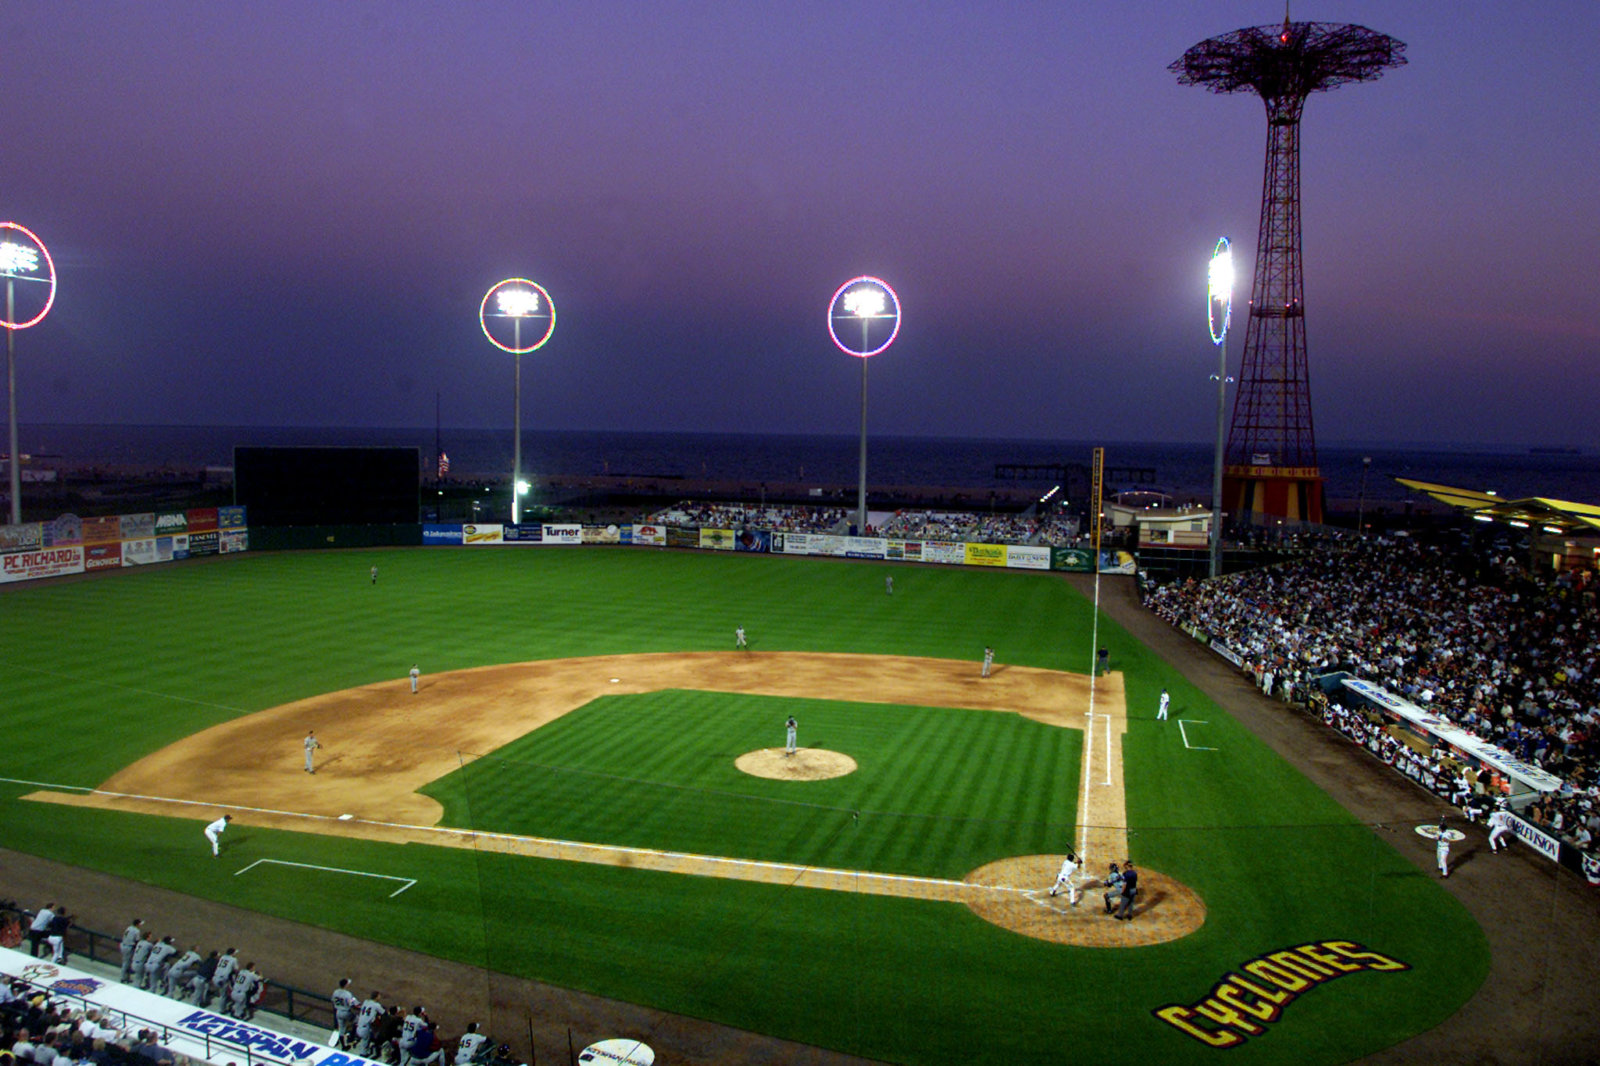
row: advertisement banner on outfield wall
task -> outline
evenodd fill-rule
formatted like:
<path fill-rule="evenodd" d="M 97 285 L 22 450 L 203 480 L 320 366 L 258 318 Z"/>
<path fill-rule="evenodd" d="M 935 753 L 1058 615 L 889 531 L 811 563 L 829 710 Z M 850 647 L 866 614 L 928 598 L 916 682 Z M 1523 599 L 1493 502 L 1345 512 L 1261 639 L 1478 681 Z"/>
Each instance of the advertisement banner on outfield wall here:
<path fill-rule="evenodd" d="M 887 555 L 887 541 L 880 538 L 873 538 L 850 536 L 841 538 L 843 542 L 844 555 L 853 558 L 861 558 L 884 559 Z"/>
<path fill-rule="evenodd" d="M 502 524 L 502 543 L 506 544 L 528 546 L 537 546 L 543 544 L 543 525 L 531 523 Z"/>
<path fill-rule="evenodd" d="M 651 546 L 664 546 L 668 543 L 666 527 L 652 524 L 640 524 L 632 527 L 632 543 L 636 545 Z"/>
<path fill-rule="evenodd" d="M 121 553 L 122 543 L 119 541 L 114 543 L 89 544 L 85 546 L 85 571 L 91 571 L 118 567 L 122 566 Z"/>
<path fill-rule="evenodd" d="M 788 554 L 808 554 L 807 545 L 808 535 L 804 534 L 779 531 L 773 533 L 770 542 L 770 549 L 773 553 Z"/>
<path fill-rule="evenodd" d="M 224 554 L 247 551 L 248 547 L 248 531 L 244 529 L 224 529 L 219 532 L 219 547 L 220 553 Z"/>
<path fill-rule="evenodd" d="M 1012 545 L 1007 548 L 1006 565 L 1010 568 L 1017 568 L 1037 570 L 1050 570 L 1051 554 L 1049 547 L 1041 547 Z"/>
<path fill-rule="evenodd" d="M 218 510 L 214 508 L 189 509 L 185 514 L 189 533 L 217 530 L 219 526 Z"/>
<path fill-rule="evenodd" d="M 82 527 L 82 520 L 75 514 L 62 514 L 51 522 L 45 524 L 43 529 L 44 541 L 43 547 L 53 547 L 83 544 Z"/>
<path fill-rule="evenodd" d="M 189 557 L 189 538 L 187 534 L 179 534 L 172 537 L 171 559 L 176 560 L 181 560 Z M 159 542 L 162 538 L 158 538 L 158 554 L 160 550 Z"/>
<path fill-rule="evenodd" d="M 990 566 L 1005 567 L 1007 557 L 1007 545 L 1002 545 L 966 543 L 964 547 L 964 554 L 963 561 L 965 565 L 976 566 Z"/>
<path fill-rule="evenodd" d="M 730 529 L 703 528 L 699 529 L 699 541 L 697 546 L 703 549 L 730 551 L 734 549 L 734 531 Z"/>
<path fill-rule="evenodd" d="M 173 537 L 168 536 L 154 537 L 154 553 L 155 561 L 159 563 L 173 561 Z"/>
<path fill-rule="evenodd" d="M 766 530 L 746 529 L 738 534 L 735 541 L 735 550 L 742 552 L 770 552 L 772 533 Z"/>
<path fill-rule="evenodd" d="M 122 541 L 121 528 L 121 521 L 119 516 L 103 516 L 83 519 L 83 543 L 87 545 L 118 544 Z"/>
<path fill-rule="evenodd" d="M 582 543 L 582 526 L 578 524 L 543 524 L 542 529 L 543 542 L 548 545 L 577 545 Z"/>
<path fill-rule="evenodd" d="M 1134 558 L 1130 553 L 1120 550 L 1105 550 L 1100 553 L 1100 573 L 1112 574 L 1133 575 L 1136 570 L 1136 563 Z"/>
<path fill-rule="evenodd" d="M 41 523 L 34 522 L 5 526 L 0 524 L 0 552 L 13 551 L 35 550 L 43 547 L 43 531 Z"/>
<path fill-rule="evenodd" d="M 667 527 L 666 532 L 666 546 L 674 548 L 698 548 L 699 542 L 699 529 L 688 527 Z"/>
<path fill-rule="evenodd" d="M 155 536 L 155 515 L 151 513 L 127 514 L 120 516 L 121 524 L 121 537 L 122 541 L 150 539 Z"/>
<path fill-rule="evenodd" d="M 122 566 L 132 566 L 153 564 L 158 561 L 156 555 L 156 542 L 154 537 L 130 540 L 123 540 L 121 547 Z"/>
<path fill-rule="evenodd" d="M 157 536 L 181 534 L 187 532 L 187 516 L 181 512 L 158 512 L 155 516 L 155 532 Z"/>
<path fill-rule="evenodd" d="M 426 546 L 449 545 L 463 545 L 463 527 L 458 524 L 424 524 L 422 530 L 422 544 Z M 228 539 L 224 536 L 224 543 Z"/>
<path fill-rule="evenodd" d="M 241 529 L 247 527 L 245 506 L 231 505 L 219 507 L 217 511 L 219 529 Z"/>
<path fill-rule="evenodd" d="M 463 543 L 469 545 L 483 545 L 500 544 L 504 542 L 502 525 L 498 523 L 477 523 L 463 525 Z"/>
<path fill-rule="evenodd" d="M 85 572 L 84 550 L 81 544 L 28 551 L 0 554 L 0 582 L 12 582 L 32 580 Z"/>
<path fill-rule="evenodd" d="M 581 539 L 583 544 L 621 544 L 621 531 L 617 525 L 584 525 L 582 529 Z"/>
<path fill-rule="evenodd" d="M 219 554 L 219 530 L 210 530 L 199 532 L 191 532 L 188 536 L 188 553 L 190 557 L 205 556 Z"/>
<path fill-rule="evenodd" d="M 1058 571 L 1079 572 L 1091 572 L 1093 555 L 1092 550 L 1077 548 L 1058 548 L 1051 549 L 1051 568 Z"/>
<path fill-rule="evenodd" d="M 886 558 L 892 560 L 901 560 L 913 562 L 922 561 L 922 543 L 917 541 L 904 541 L 888 540 L 886 550 Z"/>

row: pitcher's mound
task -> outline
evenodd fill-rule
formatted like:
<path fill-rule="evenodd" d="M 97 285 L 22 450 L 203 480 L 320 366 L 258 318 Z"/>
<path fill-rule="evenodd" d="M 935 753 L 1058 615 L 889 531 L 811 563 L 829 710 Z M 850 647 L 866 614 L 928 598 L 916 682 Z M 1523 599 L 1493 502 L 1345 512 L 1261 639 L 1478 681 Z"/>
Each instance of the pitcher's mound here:
<path fill-rule="evenodd" d="M 786 756 L 783 748 L 771 748 L 752 751 L 738 757 L 735 764 L 737 769 L 753 776 L 782 780 L 820 780 L 842 776 L 854 772 L 858 767 L 854 759 L 845 754 L 823 749 L 800 748 L 791 756 Z"/>
<path fill-rule="evenodd" d="M 1065 892 L 1055 897 L 1048 896 L 1062 859 L 1059 855 L 1036 855 L 1000 860 L 970 872 L 965 881 L 1007 889 L 984 894 L 968 901 L 968 906 L 980 917 L 1013 932 L 1058 943 L 1092 947 L 1135 947 L 1180 939 L 1199 929 L 1205 920 L 1206 906 L 1192 889 L 1154 870 L 1139 869 L 1139 892 L 1131 920 L 1117 920 L 1105 912 L 1103 884 L 1094 876 L 1080 879 L 1080 901 L 1072 907 Z"/>

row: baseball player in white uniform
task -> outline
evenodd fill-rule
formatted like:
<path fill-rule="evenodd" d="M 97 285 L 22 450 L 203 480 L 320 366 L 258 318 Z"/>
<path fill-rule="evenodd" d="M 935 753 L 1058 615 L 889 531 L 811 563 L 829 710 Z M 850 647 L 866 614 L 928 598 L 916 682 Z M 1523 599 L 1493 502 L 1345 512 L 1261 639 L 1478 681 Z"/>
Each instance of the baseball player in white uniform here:
<path fill-rule="evenodd" d="M 1449 856 L 1451 843 L 1447 835 L 1447 829 L 1442 820 L 1438 827 L 1438 835 L 1436 839 L 1436 857 L 1438 867 L 1441 877 L 1449 877 Z"/>
<path fill-rule="evenodd" d="M 1161 691 L 1158 704 L 1157 720 L 1167 720 L 1170 703 L 1170 696 L 1168 690 L 1164 688 Z"/>
<path fill-rule="evenodd" d="M 985 647 L 983 656 L 981 676 L 985 678 L 990 676 L 994 655 L 993 647 Z"/>
<path fill-rule="evenodd" d="M 1080 866 L 1080 861 L 1074 852 L 1069 850 L 1061 865 L 1057 878 L 1053 886 L 1049 891 L 1049 895 L 1054 898 L 1064 886 L 1068 892 L 1069 904 L 1075 906 L 1079 900 L 1079 888 L 1075 877 Z"/>
<path fill-rule="evenodd" d="M 412 694 L 417 694 L 418 690 L 420 671 L 418 666 L 414 664 L 409 671 L 409 675 L 410 686 Z"/>
<path fill-rule="evenodd" d="M 745 630 L 742 625 L 737 627 L 735 632 L 736 638 L 736 649 L 747 649 L 747 644 Z"/>
<path fill-rule="evenodd" d="M 786 731 L 786 757 L 793 755 L 797 749 L 797 719 L 792 715 L 787 718 L 785 725 Z"/>
<path fill-rule="evenodd" d="M 1488 824 L 1491 828 L 1489 838 L 1489 844 L 1492 852 L 1496 852 L 1511 845 L 1503 842 L 1503 838 L 1511 834 L 1510 812 L 1503 808 L 1497 808 L 1488 818 Z"/>
<path fill-rule="evenodd" d="M 207 825 L 204 830 L 206 838 L 210 841 L 214 857 L 219 856 L 219 837 L 226 829 L 231 821 L 231 815 L 224 816 Z"/>
<path fill-rule="evenodd" d="M 361 1003 L 358 997 L 349 990 L 350 978 L 341 978 L 331 997 L 335 1010 L 338 1047 L 348 1048 L 352 1035 L 355 1017 Z"/>
<path fill-rule="evenodd" d="M 314 735 L 314 731 L 309 731 L 304 740 L 305 758 L 304 772 L 314 773 L 314 753 L 321 745 Z"/>
<path fill-rule="evenodd" d="M 454 1060 L 456 1066 L 468 1066 L 479 1059 L 480 1055 L 484 1053 L 488 1038 L 478 1031 L 478 1022 L 468 1024 L 466 1031 L 460 1039 L 457 1053 Z"/>

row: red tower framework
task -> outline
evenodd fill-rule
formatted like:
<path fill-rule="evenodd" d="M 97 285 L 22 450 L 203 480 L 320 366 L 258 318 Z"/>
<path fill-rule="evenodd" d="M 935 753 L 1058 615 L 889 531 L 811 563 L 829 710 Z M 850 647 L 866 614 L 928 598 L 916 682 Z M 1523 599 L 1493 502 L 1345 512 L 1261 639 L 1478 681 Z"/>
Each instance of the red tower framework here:
<path fill-rule="evenodd" d="M 1321 523 L 1323 516 L 1323 484 L 1317 459 L 1310 399 L 1303 297 L 1300 196 L 1299 129 L 1305 98 L 1345 83 L 1377 79 L 1386 69 L 1404 64 L 1404 43 L 1361 26 L 1288 22 L 1280 26 L 1244 28 L 1197 44 L 1169 67 L 1183 84 L 1202 85 L 1218 93 L 1251 92 L 1262 98 L 1268 117 L 1268 138 L 1254 278 L 1239 379 L 1227 445 L 1223 486 L 1223 506 L 1230 514 L 1257 522 L 1272 518 Z"/>

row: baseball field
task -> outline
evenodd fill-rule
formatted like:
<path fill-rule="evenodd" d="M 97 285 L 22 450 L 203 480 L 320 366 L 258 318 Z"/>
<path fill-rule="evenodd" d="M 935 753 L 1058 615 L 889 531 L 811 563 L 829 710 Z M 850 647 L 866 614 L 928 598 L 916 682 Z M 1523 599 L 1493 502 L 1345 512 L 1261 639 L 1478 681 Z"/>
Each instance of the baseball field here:
<path fill-rule="evenodd" d="M 8 847 L 386 944 L 891 1063 L 1054 1060 L 1074 1050 L 1154 1061 L 1346 1062 L 1398 1042 L 1453 1015 L 1483 982 L 1490 960 L 1485 935 L 1456 899 L 1112 622 L 1097 623 L 1112 672 L 1091 679 L 1093 607 L 1058 575 L 627 548 L 460 549 L 249 554 L 0 592 L 2 822 Z M 1143 888 L 1130 922 L 1105 915 L 1098 881 L 1110 862 L 1133 860 Z M 1068 847 L 1085 857 L 1081 904 L 1047 893 Z M 235 817 L 214 859 L 200 829 L 223 812 Z M 302 768 L 307 731 L 322 741 L 314 776 Z M 784 719 L 797 718 L 799 751 L 784 756 Z M 1161 689 L 1171 691 L 1171 718 L 1154 718 Z M 997 653 L 992 677 L 979 676 L 985 646 Z"/>

